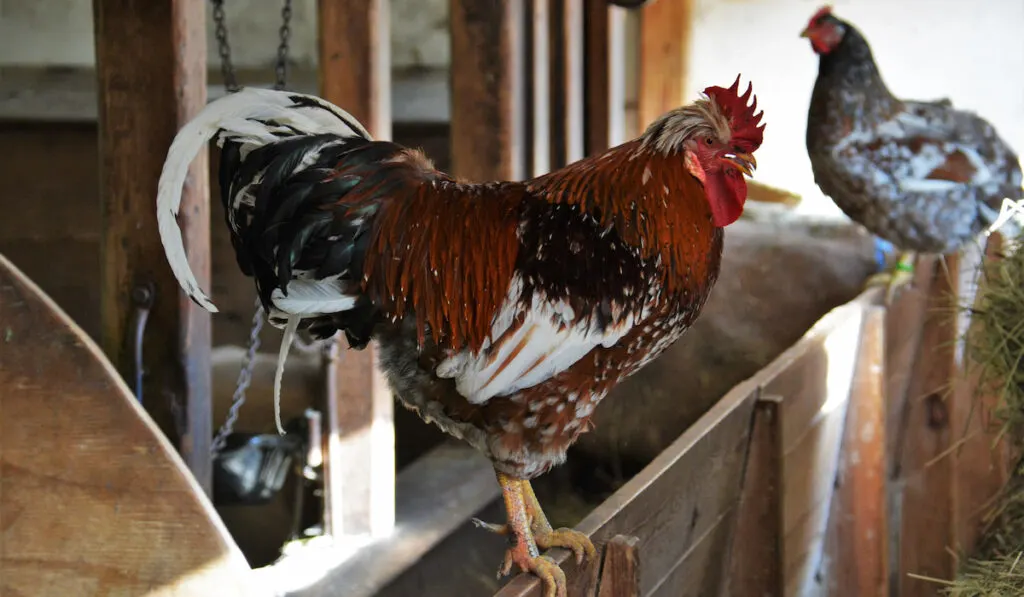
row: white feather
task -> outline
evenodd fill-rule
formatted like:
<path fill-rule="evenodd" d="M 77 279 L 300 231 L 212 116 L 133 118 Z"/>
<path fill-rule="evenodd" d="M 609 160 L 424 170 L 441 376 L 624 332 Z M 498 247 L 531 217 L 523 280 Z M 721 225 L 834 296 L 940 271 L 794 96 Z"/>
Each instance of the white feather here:
<path fill-rule="evenodd" d="M 342 294 L 340 282 L 336 279 L 315 280 L 301 279 L 294 279 L 287 286 L 289 295 L 285 296 L 280 288 L 274 289 L 271 295 L 271 300 L 275 307 L 284 313 L 307 316 L 315 316 L 327 313 L 334 313 L 352 308 L 357 298 Z"/>
<path fill-rule="evenodd" d="M 285 362 L 297 331 L 298 325 L 302 317 L 295 315 L 288 317 L 281 343 L 275 372 L 274 385 L 274 400 L 275 422 L 280 436 L 285 434 L 281 420 L 280 396 Z"/>
<path fill-rule="evenodd" d="M 314 96 L 291 92 L 256 88 L 244 88 L 212 102 L 178 132 L 171 145 L 159 180 L 157 192 L 157 210 L 159 234 L 171 269 L 183 290 L 194 300 L 210 312 L 218 311 L 205 292 L 201 289 L 189 264 L 177 218 L 180 207 L 182 190 L 189 166 L 202 148 L 217 134 L 219 143 L 228 138 L 243 143 L 243 154 L 256 147 L 279 140 L 273 133 L 293 128 L 301 134 L 315 134 L 332 133 L 345 137 L 359 136 L 370 139 L 370 135 L 360 123 L 339 107 Z M 295 98 L 310 102 L 311 106 L 296 106 Z"/>

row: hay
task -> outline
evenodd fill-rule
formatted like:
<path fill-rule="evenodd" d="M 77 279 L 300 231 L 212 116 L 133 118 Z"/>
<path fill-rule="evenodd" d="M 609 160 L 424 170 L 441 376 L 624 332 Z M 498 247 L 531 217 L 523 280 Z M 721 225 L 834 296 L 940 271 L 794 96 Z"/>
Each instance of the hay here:
<path fill-rule="evenodd" d="M 993 413 L 1002 427 L 1000 436 L 1016 446 L 1024 435 L 1024 308 L 1024 250 L 1005 251 L 1001 257 L 984 264 L 978 300 L 972 311 L 972 325 L 967 337 L 967 347 L 977 368 L 979 395 L 994 395 L 1000 397 Z M 986 517 L 986 528 L 972 557 L 961 566 L 956 580 L 944 589 L 944 594 L 957 597 L 1004 597 L 1024 595 L 1024 465 L 1021 461 L 993 509 Z"/>

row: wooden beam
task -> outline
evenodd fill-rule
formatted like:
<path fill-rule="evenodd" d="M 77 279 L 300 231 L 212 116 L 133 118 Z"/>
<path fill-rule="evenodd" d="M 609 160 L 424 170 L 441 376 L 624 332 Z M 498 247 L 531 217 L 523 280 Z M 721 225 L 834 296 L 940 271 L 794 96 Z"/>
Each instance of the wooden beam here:
<path fill-rule="evenodd" d="M 327 363 L 327 416 L 325 422 L 325 529 L 328 534 L 382 536 L 392 530 L 395 520 L 395 464 L 393 399 L 386 382 L 379 370 L 376 342 L 361 351 L 348 350 L 341 335 L 332 348 Z M 366 126 L 374 138 L 388 139 L 391 135 L 390 109 L 389 0 L 319 0 L 318 9 L 320 70 L 319 75 L 321 96 L 345 109 Z"/>
<path fill-rule="evenodd" d="M 550 92 L 551 122 L 550 141 L 552 170 L 581 159 L 584 153 L 584 65 L 583 61 L 584 39 L 584 17 L 583 0 L 551 0 L 549 25 L 550 45 Z"/>
<path fill-rule="evenodd" d="M 364 125 L 374 138 L 391 139 L 391 107 L 390 32 L 389 20 L 390 0 L 318 0 L 318 35 L 320 95 L 343 108 Z"/>
<path fill-rule="evenodd" d="M 750 444 L 745 465 L 736 523 L 731 541 L 730 566 L 725 595 L 760 595 L 764 597 L 783 597 L 782 528 L 782 446 L 779 396 L 762 396 L 754 406 Z"/>
<path fill-rule="evenodd" d="M 885 402 L 884 397 L 885 308 L 875 305 L 866 311 L 855 374 L 846 416 L 836 493 L 832 506 L 826 545 L 828 571 L 821 575 L 827 587 L 825 594 L 837 597 L 853 597 L 863 595 L 885 596 L 889 594 L 888 529 L 886 510 Z"/>
<path fill-rule="evenodd" d="M 178 128 L 199 112 L 206 104 L 206 64 L 205 3 L 201 0 L 173 0 L 165 2 L 138 2 L 130 0 L 97 0 L 93 1 L 98 84 L 101 205 L 103 220 L 101 317 L 103 350 L 125 378 L 134 375 L 133 350 L 129 339 L 133 311 L 132 292 L 138 284 L 152 284 L 156 292 L 143 339 L 144 405 L 166 435 L 177 440 L 183 457 L 205 491 L 211 491 L 212 463 L 209 450 L 212 434 L 209 313 L 192 303 L 181 291 L 168 266 L 157 231 L 154 199 L 165 154 Z M 201 287 L 209 288 L 209 230 L 208 155 L 203 151 L 192 165 L 184 188 L 179 217 L 191 266 Z M 178 428 L 182 410 L 185 423 L 180 438 Z"/>
<path fill-rule="evenodd" d="M 526 14 L 524 26 L 525 47 L 524 82 L 524 93 L 526 97 L 527 108 L 524 112 L 524 142 L 527 149 L 525 158 L 526 176 L 538 176 L 548 173 L 551 169 L 551 102 L 550 93 L 551 77 L 549 21 L 550 5 L 549 0 L 526 0 Z"/>
<path fill-rule="evenodd" d="M 686 81 L 693 10 L 693 0 L 663 0 L 644 5 L 640 10 L 640 33 L 638 105 L 638 131 L 642 131 L 656 118 L 669 110 L 683 105 Z"/>
<path fill-rule="evenodd" d="M 473 181 L 508 180 L 521 180 L 525 174 L 524 159 L 523 107 L 524 103 L 522 62 L 523 50 L 523 0 L 450 0 L 451 56 L 451 123 L 452 167 L 454 175 Z"/>
<path fill-rule="evenodd" d="M 640 597 L 639 552 L 639 539 L 634 536 L 617 535 L 610 540 L 605 547 L 603 555 L 603 563 L 598 588 L 597 597 Z"/>
<path fill-rule="evenodd" d="M 585 154 L 592 155 L 624 141 L 625 70 L 625 9 L 608 5 L 605 0 L 587 0 L 585 7 L 585 48 L 584 52 L 585 70 Z"/>
<path fill-rule="evenodd" d="M 947 452 L 950 445 L 950 381 L 955 371 L 953 352 L 956 315 L 950 303 L 957 287 L 958 259 L 955 254 L 945 258 L 945 267 L 936 267 L 926 307 L 926 315 L 920 343 L 909 381 L 905 406 L 905 431 L 902 440 L 900 475 L 895 481 L 901 487 L 900 516 L 898 596 L 905 597 L 935 595 L 935 582 L 910 576 L 911 574 L 942 580 L 951 580 L 954 573 L 954 556 L 949 550 L 953 533 L 951 486 L 953 478 L 953 463 Z"/>

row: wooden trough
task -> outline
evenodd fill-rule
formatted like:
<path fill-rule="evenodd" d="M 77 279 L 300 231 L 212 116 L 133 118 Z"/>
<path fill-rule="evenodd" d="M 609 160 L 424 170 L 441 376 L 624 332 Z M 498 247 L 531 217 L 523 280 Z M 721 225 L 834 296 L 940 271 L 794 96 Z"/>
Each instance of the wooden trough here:
<path fill-rule="evenodd" d="M 960 287 L 962 257 L 920 260 L 915 280 L 887 311 L 880 303 L 880 290 L 872 289 L 827 314 L 795 344 L 753 377 L 735 387 L 651 463 L 577 525 L 606 553 L 604 559 L 579 569 L 564 550 L 552 553 L 568 573 L 571 595 L 625 596 L 726 595 L 932 595 L 937 585 L 918 577 L 949 579 L 955 570 L 953 553 L 974 543 L 983 506 L 1000 487 L 1007 473 L 1004 450 L 992 450 L 985 409 L 970 418 L 973 392 L 962 376 L 952 340 L 958 316 L 948 308 L 951 289 Z M 0 380 L 3 402 L 0 587 L 14 595 L 63 595 L 76 582 L 97 588 L 90 594 L 251 595 L 250 570 L 187 469 L 95 345 L 48 298 L 5 259 L 0 256 Z M 295 595 L 346 594 L 365 580 L 366 568 L 351 567 Z M 522 574 L 503 587 L 496 597 L 540 596 L 539 582 Z M 473 511 L 450 513 L 428 543 L 438 542 Z M 379 588 L 402 571 L 390 569 L 368 584 Z"/>

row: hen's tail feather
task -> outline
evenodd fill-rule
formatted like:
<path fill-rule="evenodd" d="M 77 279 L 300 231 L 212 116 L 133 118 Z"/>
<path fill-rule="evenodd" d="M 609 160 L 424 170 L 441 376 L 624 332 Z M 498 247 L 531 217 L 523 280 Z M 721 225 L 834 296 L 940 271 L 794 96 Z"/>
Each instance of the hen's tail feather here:
<path fill-rule="evenodd" d="M 190 163 L 215 135 L 221 145 L 230 139 L 233 159 L 241 158 L 243 152 L 281 140 L 282 136 L 332 134 L 347 137 L 360 137 L 370 140 L 370 135 L 360 123 L 341 108 L 314 96 L 284 91 L 254 88 L 244 88 L 210 103 L 178 132 L 169 149 L 158 184 L 157 201 L 158 228 L 167 259 L 179 284 L 191 299 L 210 312 L 218 311 L 205 292 L 201 289 L 189 264 L 177 218 L 180 207 L 183 186 Z M 222 201 L 228 202 L 228 195 L 222 194 Z"/>
<path fill-rule="evenodd" d="M 300 315 L 290 315 L 287 319 L 287 321 L 281 342 L 275 373 L 274 384 L 274 402 L 275 422 L 278 431 L 280 435 L 285 435 L 285 431 L 282 424 L 281 417 L 281 404 L 280 399 L 283 376 L 284 366 L 300 322 L 302 318 Z"/>

